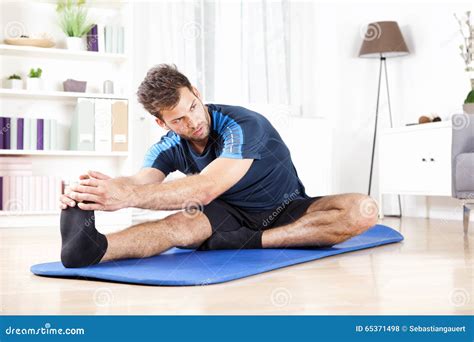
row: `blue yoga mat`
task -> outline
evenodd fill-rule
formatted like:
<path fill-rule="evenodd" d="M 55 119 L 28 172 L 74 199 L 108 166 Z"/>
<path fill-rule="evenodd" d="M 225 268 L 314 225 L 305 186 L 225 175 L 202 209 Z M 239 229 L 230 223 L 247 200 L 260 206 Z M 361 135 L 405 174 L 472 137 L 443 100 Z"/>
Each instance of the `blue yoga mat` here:
<path fill-rule="evenodd" d="M 174 248 L 160 255 L 143 259 L 130 259 L 106 262 L 83 268 L 65 269 L 60 262 L 38 264 L 31 267 L 31 271 L 36 275 L 66 278 L 91 278 L 119 282 L 139 284 L 177 286 L 215 284 L 250 276 L 280 268 L 330 256 L 402 241 L 404 236 L 391 228 L 381 225 L 376 225 L 362 234 L 329 248 L 283 249 L 260 249 L 201 251 Z"/>

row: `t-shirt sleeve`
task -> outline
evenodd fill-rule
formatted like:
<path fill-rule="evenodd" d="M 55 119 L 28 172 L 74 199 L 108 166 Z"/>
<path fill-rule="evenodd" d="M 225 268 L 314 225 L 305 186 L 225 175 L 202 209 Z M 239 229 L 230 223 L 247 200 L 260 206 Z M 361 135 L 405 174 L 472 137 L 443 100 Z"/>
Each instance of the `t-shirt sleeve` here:
<path fill-rule="evenodd" d="M 175 141 L 165 136 L 158 142 L 151 146 L 145 155 L 143 165 L 142 163 L 142 168 L 150 167 L 158 169 L 163 172 L 165 176 L 174 171 L 177 170 L 175 159 L 175 153 L 176 145 Z"/>
<path fill-rule="evenodd" d="M 219 157 L 238 159 L 261 159 L 261 153 L 268 138 L 268 134 L 263 126 L 257 121 L 247 118 L 243 118 L 239 120 L 228 120 L 222 130 L 223 146 L 222 151 Z"/>

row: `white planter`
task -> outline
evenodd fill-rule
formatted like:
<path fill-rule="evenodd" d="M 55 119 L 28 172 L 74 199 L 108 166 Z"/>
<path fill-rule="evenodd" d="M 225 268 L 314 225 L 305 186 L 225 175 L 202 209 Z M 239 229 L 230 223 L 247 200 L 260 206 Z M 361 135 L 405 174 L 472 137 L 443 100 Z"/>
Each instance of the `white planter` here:
<path fill-rule="evenodd" d="M 10 89 L 14 89 L 19 90 L 23 89 L 23 81 L 21 80 L 16 79 L 6 80 L 6 88 Z"/>
<path fill-rule="evenodd" d="M 80 37 L 67 37 L 66 40 L 66 45 L 68 50 L 78 51 L 82 51 L 86 49 L 85 48 L 84 39 Z"/>
<path fill-rule="evenodd" d="M 41 78 L 32 78 L 28 77 L 26 80 L 26 89 L 30 91 L 35 91 L 42 90 L 42 87 L 43 83 Z"/>

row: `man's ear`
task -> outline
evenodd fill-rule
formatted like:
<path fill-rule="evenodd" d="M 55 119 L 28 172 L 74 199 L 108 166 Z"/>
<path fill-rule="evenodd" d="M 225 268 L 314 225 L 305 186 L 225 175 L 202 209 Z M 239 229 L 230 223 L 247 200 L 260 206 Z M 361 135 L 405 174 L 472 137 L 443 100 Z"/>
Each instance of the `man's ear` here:
<path fill-rule="evenodd" d="M 162 128 L 168 130 L 169 130 L 169 129 L 164 121 L 159 118 L 155 118 L 156 123 Z"/>

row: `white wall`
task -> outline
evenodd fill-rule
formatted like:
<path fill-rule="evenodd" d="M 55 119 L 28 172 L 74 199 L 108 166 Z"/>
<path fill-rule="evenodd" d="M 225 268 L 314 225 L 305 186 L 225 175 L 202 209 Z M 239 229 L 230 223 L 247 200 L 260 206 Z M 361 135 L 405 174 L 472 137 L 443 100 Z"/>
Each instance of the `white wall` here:
<path fill-rule="evenodd" d="M 416 122 L 419 116 L 435 112 L 445 120 L 453 113 L 462 112 L 462 103 L 470 87 L 468 76 L 464 71 L 463 61 L 458 55 L 458 47 L 462 42 L 453 13 L 462 13 L 473 7 L 471 2 L 453 3 L 447 2 L 441 3 L 418 2 L 389 4 L 380 2 L 364 3 L 356 2 L 318 3 L 313 7 L 317 34 L 314 40 L 317 53 L 313 63 L 317 65 L 315 95 L 317 115 L 327 116 L 334 124 L 333 192 L 367 192 L 374 121 L 379 64 L 378 59 L 363 59 L 357 57 L 366 24 L 374 21 L 397 20 L 411 52 L 409 56 L 387 60 L 390 85 L 391 102 L 395 125 L 403 125 L 409 122 Z M 426 199 L 406 196 L 403 200 L 405 216 L 424 216 L 427 209 L 432 217 L 461 219 L 458 201 L 447 197 Z M 381 100 L 380 127 L 388 127 L 388 107 L 385 95 Z M 384 208 L 387 213 L 397 213 L 396 200 L 393 196 L 393 205 Z M 374 180 L 373 195 L 377 195 L 377 171 Z"/>

